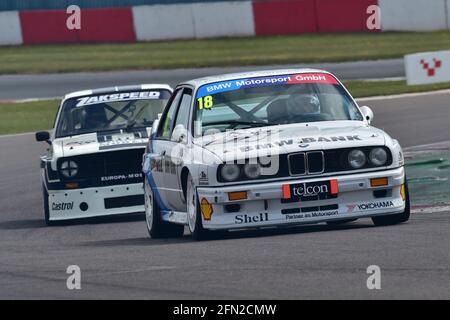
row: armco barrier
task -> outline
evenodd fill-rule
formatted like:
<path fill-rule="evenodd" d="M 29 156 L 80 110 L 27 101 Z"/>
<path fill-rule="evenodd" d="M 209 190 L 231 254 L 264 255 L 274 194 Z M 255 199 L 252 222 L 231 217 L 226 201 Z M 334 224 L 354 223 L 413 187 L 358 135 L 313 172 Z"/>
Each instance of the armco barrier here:
<path fill-rule="evenodd" d="M 343 0 L 338 1 L 334 0 L 316 0 L 316 8 L 318 24 L 318 32 L 352 32 L 371 31 L 367 29 L 367 20 L 369 16 L 367 13 L 367 9 L 369 6 L 378 4 L 378 0 Z"/>
<path fill-rule="evenodd" d="M 5 12 L 0 12 L 0 45 L 17 45 L 22 43 L 22 38 L 20 22 L 19 13 L 16 11 L 7 11 Z"/>
<path fill-rule="evenodd" d="M 379 0 L 381 12 L 382 30 L 385 31 L 427 31 L 448 29 L 447 20 L 446 0 Z"/>
<path fill-rule="evenodd" d="M 253 4 L 254 19 L 256 35 L 269 35 L 290 34 L 313 33 L 318 31 L 316 15 L 315 0 L 276 0 L 274 1 L 254 1 Z"/>
<path fill-rule="evenodd" d="M 50 10 L 64 10 L 70 5 L 77 5 L 83 8 L 96 8 L 119 7 L 127 7 L 149 5 L 178 4 L 187 4 L 196 2 L 199 3 L 218 2 L 222 2 L 225 0 L 0 0 L 0 11 Z M 236 1 L 248 1 L 246 0 L 233 0 Z"/>

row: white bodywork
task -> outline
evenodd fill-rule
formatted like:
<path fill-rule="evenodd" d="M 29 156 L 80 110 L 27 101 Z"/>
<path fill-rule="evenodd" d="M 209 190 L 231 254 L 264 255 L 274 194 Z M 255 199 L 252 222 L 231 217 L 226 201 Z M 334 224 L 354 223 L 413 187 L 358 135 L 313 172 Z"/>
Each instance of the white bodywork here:
<path fill-rule="evenodd" d="M 180 142 L 178 133 L 170 139 L 159 139 L 156 132 L 151 136 L 147 154 L 144 157 L 144 173 L 161 210 L 162 219 L 170 223 L 188 224 L 186 209 L 186 175 L 190 174 L 196 187 L 199 202 L 204 201 L 211 205 L 213 213 L 207 218 L 202 214 L 203 228 L 212 230 L 248 228 L 313 223 L 336 220 L 352 219 L 399 213 L 405 210 L 405 201 L 400 192 L 405 181 L 403 153 L 400 144 L 383 131 L 369 125 L 371 119 L 365 119 L 361 121 L 328 121 L 270 126 L 219 133 L 199 138 L 187 137 Z M 369 148 L 373 146 L 387 148 L 392 156 L 390 164 L 382 167 L 314 174 L 279 176 L 250 180 L 230 182 L 222 182 L 218 180 L 218 168 L 231 156 L 235 159 L 248 159 L 274 154 L 285 155 L 300 152 L 338 150 L 348 148 Z M 337 180 L 339 192 L 337 198 L 313 201 L 283 202 L 283 185 L 298 184 Z M 324 71 L 307 69 L 293 69 L 235 74 L 199 79 L 179 85 L 175 91 L 188 90 L 193 92 L 193 97 L 201 85 L 235 79 L 263 77 L 277 75 L 312 73 L 330 74 Z M 234 201 L 229 200 L 229 192 L 247 191 L 247 199 Z M 387 178 L 389 184 L 381 187 L 371 187 L 371 178 Z M 226 206 L 231 204 L 240 206 L 238 211 L 230 212 Z M 388 191 L 381 197 L 375 197 L 374 191 L 383 189 Z M 188 131 L 192 131 L 192 111 L 189 116 L 189 126 Z M 232 148 L 228 145 L 224 145 L 223 141 L 233 141 Z M 192 110 L 196 99 L 192 100 Z"/>
<path fill-rule="evenodd" d="M 110 215 L 144 212 L 142 175 L 140 164 L 134 171 L 124 174 L 120 172 L 100 177 L 94 182 L 86 178 L 88 182 L 82 183 L 76 186 L 70 185 L 70 181 L 63 181 L 58 173 L 58 160 L 81 156 L 94 156 L 104 153 L 123 152 L 141 155 L 132 161 L 142 163 L 142 157 L 152 127 L 147 127 L 137 134 L 128 133 L 123 131 L 106 134 L 101 140 L 98 132 L 77 135 L 59 138 L 55 136 L 56 128 L 51 132 L 50 145 L 47 156 L 41 157 L 41 172 L 44 191 L 44 201 L 48 200 L 48 221 L 54 221 L 94 217 Z M 55 123 L 58 124 L 61 116 L 61 108 L 66 100 L 99 94 L 112 94 L 129 90 L 164 90 L 172 93 L 172 87 L 163 84 L 151 85 L 145 85 L 81 91 L 66 95 L 61 104 Z M 137 205 L 124 204 L 116 199 L 132 199 Z M 111 205 L 107 205 L 107 199 L 112 199 Z M 128 181 L 135 181 L 129 184 Z M 123 161 L 128 161 L 124 157 Z"/>

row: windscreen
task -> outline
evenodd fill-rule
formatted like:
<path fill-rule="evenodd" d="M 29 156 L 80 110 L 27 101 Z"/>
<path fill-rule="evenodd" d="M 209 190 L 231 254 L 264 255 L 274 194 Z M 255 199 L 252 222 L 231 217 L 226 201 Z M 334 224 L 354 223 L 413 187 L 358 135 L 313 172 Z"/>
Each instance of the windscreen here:
<path fill-rule="evenodd" d="M 149 91 L 123 92 L 101 95 L 94 95 L 69 99 L 65 101 L 62 107 L 56 131 L 56 137 L 60 137 L 112 130 L 151 127 L 153 122 L 163 110 L 171 94 L 169 90 L 153 90 Z"/>
<path fill-rule="evenodd" d="M 362 115 L 350 96 L 338 81 L 331 75 L 322 73 L 313 74 L 298 74 L 242 79 L 213 83 L 202 86 L 197 92 L 195 111 L 195 135 L 199 135 L 229 130 L 265 126 L 325 121 L 348 120 L 363 121 Z"/>

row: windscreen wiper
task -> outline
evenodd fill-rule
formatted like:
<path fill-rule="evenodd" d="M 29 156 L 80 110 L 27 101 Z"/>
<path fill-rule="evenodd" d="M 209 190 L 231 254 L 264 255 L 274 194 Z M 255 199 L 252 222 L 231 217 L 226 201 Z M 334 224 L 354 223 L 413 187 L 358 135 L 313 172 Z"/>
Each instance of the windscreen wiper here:
<path fill-rule="evenodd" d="M 232 129 L 239 125 L 245 125 L 259 127 L 271 125 L 270 123 L 262 122 L 251 121 L 229 120 L 227 121 L 223 120 L 225 121 L 220 121 L 205 123 L 201 124 L 204 126 L 219 125 L 230 125 Z"/>

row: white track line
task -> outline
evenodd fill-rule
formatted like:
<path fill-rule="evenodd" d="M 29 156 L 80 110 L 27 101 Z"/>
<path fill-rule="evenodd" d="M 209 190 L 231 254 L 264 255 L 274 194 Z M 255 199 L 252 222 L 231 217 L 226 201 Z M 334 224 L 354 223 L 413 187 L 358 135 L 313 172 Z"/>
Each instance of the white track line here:
<path fill-rule="evenodd" d="M 423 96 L 434 95 L 446 94 L 450 94 L 450 89 L 445 89 L 443 90 L 429 91 L 425 92 L 413 93 L 408 93 L 395 95 L 383 96 L 378 96 L 362 98 L 358 98 L 355 100 L 360 101 L 373 101 L 388 100 L 406 98 L 411 98 Z"/>
<path fill-rule="evenodd" d="M 406 77 L 389 77 L 385 78 L 377 78 L 365 79 L 361 79 L 343 80 L 346 81 L 357 81 L 374 82 L 391 81 L 402 81 L 406 80 Z"/>
<path fill-rule="evenodd" d="M 0 100 L 0 103 L 20 103 L 35 102 L 51 100 L 60 100 L 63 98 L 59 97 L 50 97 L 46 98 L 29 98 L 25 99 L 9 100 Z"/>
<path fill-rule="evenodd" d="M 433 148 L 438 147 L 443 147 L 446 149 L 450 149 L 450 141 L 445 141 L 437 142 L 433 143 L 425 144 L 414 146 L 404 148 L 402 149 L 406 152 L 411 152 L 424 150 L 433 150 Z"/>
<path fill-rule="evenodd" d="M 34 132 L 28 132 L 26 133 L 12 134 L 4 135 L 0 135 L 0 139 L 5 138 L 20 137 L 20 136 L 33 135 L 36 133 Z"/>
<path fill-rule="evenodd" d="M 420 207 L 415 208 L 414 206 L 412 207 L 411 212 L 412 214 L 425 213 L 433 213 L 446 212 L 450 212 L 450 206 L 437 205 L 435 206 Z"/>

